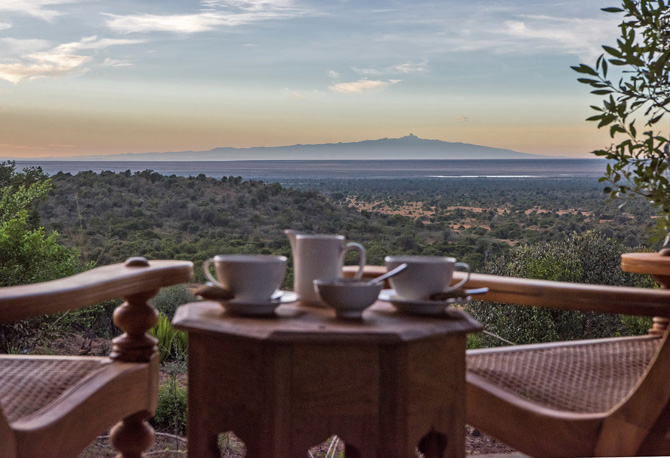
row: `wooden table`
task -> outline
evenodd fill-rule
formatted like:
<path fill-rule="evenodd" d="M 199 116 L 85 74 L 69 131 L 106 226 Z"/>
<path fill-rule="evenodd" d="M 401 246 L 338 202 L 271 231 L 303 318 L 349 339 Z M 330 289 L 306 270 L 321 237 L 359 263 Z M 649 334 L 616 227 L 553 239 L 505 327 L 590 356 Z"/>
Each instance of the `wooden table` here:
<path fill-rule="evenodd" d="M 451 309 L 442 317 L 419 317 L 400 314 L 388 303 L 378 302 L 364 312 L 363 321 L 349 322 L 336 319 L 332 310 L 291 304 L 279 306 L 276 317 L 249 318 L 230 315 L 216 302 L 197 302 L 180 306 L 173 320 L 175 327 L 189 332 L 188 387 L 188 450 L 191 457 L 220 457 L 216 435 L 232 430 L 246 445 L 248 458 L 307 457 L 307 450 L 336 434 L 344 441 L 346 458 L 363 457 L 406 458 L 415 457 L 418 442 L 426 456 L 464 457 L 465 359 L 466 334 L 482 329 L 479 324 L 460 310 Z"/>

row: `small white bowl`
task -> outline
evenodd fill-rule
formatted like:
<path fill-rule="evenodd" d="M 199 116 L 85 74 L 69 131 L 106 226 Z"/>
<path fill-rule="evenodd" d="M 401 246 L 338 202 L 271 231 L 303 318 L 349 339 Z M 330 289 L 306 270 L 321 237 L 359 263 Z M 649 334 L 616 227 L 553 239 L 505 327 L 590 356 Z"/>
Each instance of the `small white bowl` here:
<path fill-rule="evenodd" d="M 315 289 L 323 301 L 330 307 L 334 309 L 338 318 L 353 319 L 361 319 L 363 311 L 377 300 L 383 286 L 383 282 L 369 286 L 366 281 L 359 281 L 351 279 L 340 279 L 331 280 L 314 280 L 314 285 Z"/>

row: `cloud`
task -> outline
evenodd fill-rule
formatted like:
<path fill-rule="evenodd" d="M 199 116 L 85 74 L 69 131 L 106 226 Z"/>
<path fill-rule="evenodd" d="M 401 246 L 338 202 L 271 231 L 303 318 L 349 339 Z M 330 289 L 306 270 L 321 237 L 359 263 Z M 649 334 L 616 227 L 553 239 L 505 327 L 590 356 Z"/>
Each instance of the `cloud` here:
<path fill-rule="evenodd" d="M 405 63 L 390 66 L 379 69 L 370 68 L 366 69 L 353 68 L 354 71 L 361 74 L 371 75 L 400 74 L 424 73 L 428 71 L 428 65 L 427 60 L 416 64 L 410 61 Z"/>
<path fill-rule="evenodd" d="M 426 61 L 416 64 L 410 61 L 406 63 L 390 67 L 391 70 L 396 72 L 405 74 L 414 73 L 424 73 L 428 71 L 428 67 Z"/>
<path fill-rule="evenodd" d="M 323 92 L 315 89 L 309 90 L 299 90 L 288 87 L 285 87 L 282 91 L 283 95 L 288 98 L 302 101 L 305 100 L 312 100 L 322 98 L 324 94 Z"/>
<path fill-rule="evenodd" d="M 104 66 L 113 67 L 121 67 L 130 66 L 134 65 L 131 62 L 114 59 L 108 58 L 106 58 L 103 63 L 102 65 Z"/>
<path fill-rule="evenodd" d="M 470 118 L 467 116 L 459 116 L 455 119 L 460 123 L 466 123 L 470 121 Z"/>
<path fill-rule="evenodd" d="M 83 65 L 92 60 L 92 57 L 77 53 L 83 50 L 95 50 L 117 45 L 136 44 L 141 40 L 115 39 L 99 39 L 95 36 L 88 36 L 77 42 L 65 43 L 45 51 L 34 50 L 8 62 L 0 63 L 0 78 L 15 84 L 26 78 L 31 79 L 45 77 L 57 77 L 73 73 L 83 73 L 88 70 Z M 35 48 L 44 47 L 46 42 L 39 40 L 27 40 L 5 39 L 2 42 L 11 44 L 17 49 L 23 47 L 27 49 L 31 46 Z"/>
<path fill-rule="evenodd" d="M 368 91 L 381 89 L 397 83 L 401 80 L 391 80 L 387 81 L 375 80 L 358 80 L 360 81 L 348 83 L 339 83 L 329 87 L 331 90 L 342 93 L 362 93 Z"/>
<path fill-rule="evenodd" d="M 598 18 L 565 17 L 542 15 L 508 14 L 505 20 L 501 12 L 497 18 L 486 16 L 476 16 L 477 22 L 473 19 L 454 30 L 451 36 L 443 38 L 443 49 L 452 52 L 467 52 L 488 51 L 500 54 L 529 54 L 548 53 L 573 54 L 587 60 L 591 60 L 602 53 L 601 44 L 609 41 L 613 42 L 617 34 L 617 25 L 620 18 L 614 15 L 604 15 Z"/>
<path fill-rule="evenodd" d="M 20 56 L 49 48 L 51 45 L 50 41 L 39 39 L 20 39 L 8 37 L 0 39 L 0 51 L 3 55 L 15 57 Z"/>
<path fill-rule="evenodd" d="M 39 150 L 43 150 L 46 148 L 42 147 L 26 145 L 18 145 L 10 144 L 0 143 L 0 147 L 5 148 L 10 148 L 24 150 L 30 149 L 31 151 L 32 149 Z"/>
<path fill-rule="evenodd" d="M 218 14 L 206 13 L 183 15 L 153 15 L 147 14 L 123 16 L 105 13 L 104 14 L 110 18 L 106 23 L 108 27 L 115 31 L 120 33 L 149 32 L 161 31 L 188 34 L 213 30 L 220 25 L 234 25 L 230 23 L 226 24 L 225 18 L 219 16 Z"/>
<path fill-rule="evenodd" d="M 250 11 L 261 11 L 270 8 L 288 8 L 292 6 L 294 0 L 202 0 L 201 4 L 205 7 L 213 8 L 222 7 L 232 7 Z"/>
<path fill-rule="evenodd" d="M 293 6 L 293 0 L 204 0 L 200 3 L 202 7 L 197 13 L 167 15 L 147 14 L 119 15 L 107 13 L 102 14 L 109 18 L 105 24 L 113 30 L 119 33 L 171 32 L 182 34 L 191 34 L 201 32 L 210 31 L 220 27 L 232 27 L 270 20 L 287 19 L 304 15 L 306 12 Z"/>
<path fill-rule="evenodd" d="M 591 58 L 602 53 L 601 44 L 615 42 L 619 32 L 617 25 L 622 19 L 621 15 L 604 13 L 591 2 L 572 0 L 557 2 L 482 1 L 476 2 L 463 0 L 449 3 L 449 8 L 436 7 L 436 2 L 414 2 L 413 8 L 379 17 L 389 27 L 388 31 L 375 37 L 374 43 L 390 47 L 397 53 L 403 52 L 414 59 L 427 58 L 431 61 L 442 61 L 443 55 L 476 52 L 485 52 L 502 55 L 513 54 L 519 57 L 540 54 L 578 55 L 583 58 Z M 362 74 L 379 75 L 392 68 L 375 67 L 358 69 Z"/>
<path fill-rule="evenodd" d="M 308 97 L 298 91 L 292 90 L 290 90 L 289 93 L 290 97 L 301 100 L 304 100 Z"/>
<path fill-rule="evenodd" d="M 145 42 L 144 40 L 134 39 L 112 39 L 108 38 L 98 39 L 97 36 L 90 36 L 88 37 L 84 37 L 81 41 L 59 45 L 56 49 L 57 49 L 63 52 L 73 52 L 82 49 L 103 49 L 111 46 L 136 44 Z"/>
<path fill-rule="evenodd" d="M 590 58 L 595 57 L 602 53 L 601 45 L 604 36 L 615 35 L 617 30 L 616 26 L 618 19 L 612 20 L 612 18 L 599 19 L 559 18 L 540 15 L 536 16 L 523 16 L 518 20 L 506 21 L 500 33 L 514 39 L 521 40 L 534 49 L 560 49 L 570 54 L 576 54 Z"/>
<path fill-rule="evenodd" d="M 8 29 L 12 27 L 12 25 L 11 23 L 3 22 L 0 21 L 0 30 L 4 30 Z"/>
<path fill-rule="evenodd" d="M 27 57 L 33 58 L 36 62 L 32 64 L 18 63 L 0 64 L 0 78 L 15 84 L 26 78 L 32 79 L 42 77 L 56 77 L 71 73 L 90 59 L 83 56 L 66 56 L 44 55 L 32 55 Z"/>
<path fill-rule="evenodd" d="M 331 78 L 335 79 L 339 79 L 340 78 L 340 74 L 337 72 L 333 70 L 332 70 L 328 72 L 328 74 Z"/>
<path fill-rule="evenodd" d="M 49 9 L 50 6 L 71 3 L 75 3 L 81 0 L 0 0 L 0 12 L 8 12 L 31 16 L 51 22 L 56 17 L 60 15 L 61 13 L 53 9 Z"/>

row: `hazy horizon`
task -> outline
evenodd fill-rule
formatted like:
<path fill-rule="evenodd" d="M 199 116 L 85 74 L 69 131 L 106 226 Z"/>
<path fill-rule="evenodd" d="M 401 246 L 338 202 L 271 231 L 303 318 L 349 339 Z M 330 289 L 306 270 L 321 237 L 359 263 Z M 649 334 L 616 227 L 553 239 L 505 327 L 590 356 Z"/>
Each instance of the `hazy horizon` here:
<path fill-rule="evenodd" d="M 463 143 L 452 143 L 431 139 L 423 139 L 411 134 L 400 138 L 371 139 L 359 142 L 316 144 L 301 144 L 272 147 L 257 147 L 241 148 L 219 147 L 203 151 L 127 153 L 104 155 L 88 155 L 64 157 L 50 156 L 30 158 L 39 161 L 68 161 L 72 160 L 93 161 L 237 161 L 252 160 L 256 161 L 281 160 L 413 160 L 459 160 L 478 159 L 485 160 L 566 158 L 556 156 L 534 155 L 510 150 Z M 24 160 L 20 157 L 4 157 L 0 156 L 0 160 Z"/>
<path fill-rule="evenodd" d="M 414 179 L 448 180 L 453 179 L 485 180 L 490 179 L 524 179 L 528 180 L 555 179 L 572 179 L 577 178 L 592 179 L 595 184 L 604 171 L 603 159 L 595 158 L 549 159 L 543 160 L 529 159 L 483 160 L 362 160 L 354 161 L 320 160 L 200 161 L 127 161 L 17 161 L 17 167 L 40 166 L 49 176 L 59 172 L 68 173 L 111 171 L 117 173 L 124 173 L 129 170 L 134 174 L 149 170 L 163 175 L 196 176 L 203 174 L 210 177 L 241 176 L 245 179 L 279 180 L 292 179 Z"/>
<path fill-rule="evenodd" d="M 411 132 L 422 138 L 479 145 L 548 156 L 590 157 L 589 152 L 610 143 L 606 132 L 585 121 L 597 99 L 578 83 L 570 65 L 594 62 L 604 44 L 614 44 L 619 16 L 601 12 L 602 2 L 577 0 L 538 2 L 527 0 L 380 1 L 376 0 L 321 2 L 313 0 L 236 0 L 164 1 L 0 0 L 0 156 L 20 158 L 81 156 L 155 152 L 205 151 L 219 147 L 243 148 L 348 142 L 401 137 Z"/>

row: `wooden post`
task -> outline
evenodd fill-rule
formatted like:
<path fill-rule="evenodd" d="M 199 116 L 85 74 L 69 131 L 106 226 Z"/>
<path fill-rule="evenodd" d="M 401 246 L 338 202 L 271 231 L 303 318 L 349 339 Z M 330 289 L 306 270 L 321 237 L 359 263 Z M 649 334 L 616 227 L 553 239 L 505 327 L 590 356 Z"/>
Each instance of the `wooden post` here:
<path fill-rule="evenodd" d="M 159 290 L 154 290 L 126 297 L 126 301 L 114 311 L 113 318 L 115 325 L 125 332 L 113 340 L 113 348 L 110 357 L 116 360 L 127 362 L 149 362 L 153 354 L 157 352 L 157 339 L 145 333 L 158 323 L 158 312 L 146 302 L 156 295 Z M 129 267 L 149 267 L 148 261 L 143 258 L 131 258 L 124 264 Z"/>
<path fill-rule="evenodd" d="M 655 335 L 662 336 L 665 332 L 668 326 L 669 321 L 668 318 L 658 317 L 653 317 L 653 325 L 649 332 L 650 335 Z M 653 274 L 653 279 L 660 284 L 661 288 L 668 289 L 670 288 L 670 276 Z M 658 254 L 663 257 L 667 257 L 668 262 L 670 262 L 670 248 L 662 248 Z"/>
<path fill-rule="evenodd" d="M 120 451 L 116 458 L 143 458 L 143 452 L 151 446 L 154 440 L 154 430 L 145 420 L 153 415 L 147 411 L 137 413 L 126 418 L 122 421 L 118 423 L 111 429 L 110 436 L 110 441 L 113 447 Z"/>
<path fill-rule="evenodd" d="M 663 248 L 657 253 L 630 253 L 622 254 L 622 267 L 623 271 L 647 274 L 651 274 L 663 289 L 670 289 L 670 248 Z M 669 322 L 668 318 L 660 317 L 653 317 L 653 327 L 649 331 L 650 335 L 662 336 L 668 327 Z"/>
<path fill-rule="evenodd" d="M 126 301 L 114 311 L 113 318 L 115 325 L 125 332 L 113 340 L 113 348 L 109 358 L 125 362 L 144 362 L 157 364 L 157 340 L 146 332 L 158 323 L 158 313 L 147 301 L 156 295 L 159 290 L 153 290 L 126 297 Z M 120 453 L 116 458 L 141 458 L 144 451 L 150 447 L 154 439 L 154 430 L 145 420 L 152 416 L 153 412 L 144 411 L 131 415 L 115 425 L 110 432 L 110 442 Z M 144 258 L 131 258 L 124 264 L 128 267 L 149 267 L 149 262 Z"/>

